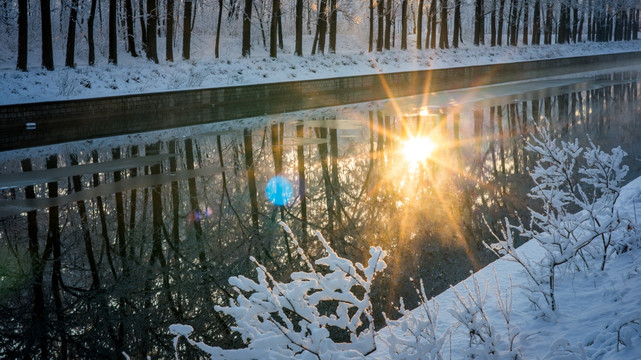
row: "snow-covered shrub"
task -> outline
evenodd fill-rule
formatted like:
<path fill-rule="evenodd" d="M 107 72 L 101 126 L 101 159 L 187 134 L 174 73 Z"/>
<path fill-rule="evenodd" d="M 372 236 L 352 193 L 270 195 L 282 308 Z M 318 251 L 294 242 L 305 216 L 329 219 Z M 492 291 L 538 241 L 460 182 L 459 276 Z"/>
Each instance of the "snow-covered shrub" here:
<path fill-rule="evenodd" d="M 511 312 L 511 291 L 505 295 L 505 300 L 501 299 L 501 292 L 497 281 L 497 295 L 499 303 L 499 307 L 502 312 L 507 324 L 509 344 L 504 340 L 499 331 L 494 328 L 485 309 L 485 304 L 488 292 L 487 283 L 483 292 L 476 277 L 472 275 L 473 285 L 471 290 L 467 283 L 463 283 L 467 293 L 463 295 L 453 287 L 458 302 L 454 302 L 452 308 L 448 309 L 449 313 L 456 319 L 459 324 L 467 328 L 469 336 L 469 342 L 470 350 L 467 354 L 467 358 L 480 359 L 520 359 L 520 356 L 514 348 L 514 341 L 519 332 L 518 328 L 514 327 L 510 322 Z"/>
<path fill-rule="evenodd" d="M 370 247 L 371 257 L 366 267 L 359 263 L 354 263 L 337 255 L 320 233 L 315 233 L 328 255 L 315 261 L 315 265 L 307 258 L 287 225 L 280 223 L 298 248 L 298 253 L 307 266 L 307 272 L 296 272 L 291 274 L 291 281 L 287 283 L 276 281 L 266 269 L 254 259 L 258 275 L 256 281 L 242 276 L 232 277 L 228 280 L 235 288 L 237 295 L 226 307 L 217 306 L 215 310 L 234 317 L 236 325 L 231 328 L 239 333 L 248 348 L 234 350 L 227 350 L 193 341 L 190 336 L 193 329 L 189 326 L 174 324 L 169 330 L 176 336 L 175 347 L 180 337 L 209 354 L 211 358 L 238 359 L 337 359 L 362 358 L 376 349 L 374 324 L 371 312 L 372 308 L 369 295 L 372 282 L 376 273 L 386 268 L 384 260 L 386 253 L 379 247 Z M 341 329 L 349 333 L 350 343 L 342 343 L 334 340 L 330 332 L 332 328 Z"/>
<path fill-rule="evenodd" d="M 70 74 L 73 70 L 66 69 L 59 72 L 58 79 L 57 77 L 56 83 L 58 90 L 58 95 L 64 97 L 68 97 L 76 95 L 79 91 L 78 86 L 78 81 L 73 74 Z"/>
<path fill-rule="evenodd" d="M 610 154 L 605 153 L 593 144 L 586 150 L 578 145 L 578 141 L 559 143 L 551 136 L 547 122 L 545 126 L 537 127 L 537 134 L 525 148 L 541 156 L 530 174 L 535 184 L 529 196 L 543 203 L 540 211 L 530 209 L 531 221 L 528 227 L 521 223 L 513 225 L 506 219 L 500 237 L 495 235 L 497 242 L 488 247 L 498 255 L 508 254 L 524 267 L 530 283 L 530 300 L 548 316 L 552 316 L 557 307 L 554 295 L 554 281 L 558 267 L 571 265 L 575 268 L 590 268 L 590 259 L 600 257 L 600 270 L 605 268 L 606 260 L 612 255 L 613 233 L 626 228 L 627 222 L 620 218 L 614 207 L 616 201 L 620 193 L 620 185 L 629 168 L 621 163 L 626 153 L 619 148 L 614 148 Z M 538 261 L 531 261 L 521 256 L 514 247 L 514 231 L 524 238 L 536 240 L 544 250 L 544 257 Z M 583 151 L 586 165 L 577 170 L 576 165 Z M 595 239 L 600 239 L 599 246 L 590 246 Z M 582 176 L 579 181 L 575 180 L 577 174 Z"/>
<path fill-rule="evenodd" d="M 553 360 L 588 360 L 588 357 L 584 347 L 580 344 L 576 345 L 572 345 L 568 340 L 564 339 L 558 339 L 552 343 L 547 354 L 545 355 L 544 359 Z"/>
<path fill-rule="evenodd" d="M 411 310 L 406 309 L 402 297 L 400 300 L 400 307 L 399 311 L 402 316 L 397 320 L 391 320 L 386 317 L 385 318 L 390 334 L 386 341 L 388 345 L 389 353 L 390 357 L 394 359 L 439 360 L 443 359 L 442 352 L 445 344 L 450 334 L 449 328 L 439 332 L 437 324 L 439 308 L 438 303 L 432 299 L 431 301 L 427 298 L 422 279 L 418 291 L 420 305 L 417 309 Z"/>
<path fill-rule="evenodd" d="M 617 332 L 617 343 L 616 348 L 618 353 L 623 348 L 628 347 L 632 347 L 635 338 L 638 340 L 639 337 L 641 337 L 641 312 L 636 311 L 626 315 L 616 323 L 614 327 Z"/>

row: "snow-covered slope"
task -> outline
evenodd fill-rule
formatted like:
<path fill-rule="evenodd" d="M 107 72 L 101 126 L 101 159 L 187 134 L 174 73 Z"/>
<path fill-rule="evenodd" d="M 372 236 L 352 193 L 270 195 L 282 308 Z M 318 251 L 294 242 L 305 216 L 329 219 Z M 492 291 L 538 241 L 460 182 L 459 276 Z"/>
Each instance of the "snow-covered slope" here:
<path fill-rule="evenodd" d="M 344 36 L 339 39 L 343 44 L 338 47 L 343 52 L 333 55 L 307 55 L 299 57 L 286 53 L 281 54 L 275 60 L 256 50 L 252 58 L 240 58 L 234 48 L 225 48 L 220 59 L 214 58 L 211 48 L 202 47 L 195 51 L 191 60 L 178 60 L 172 64 L 164 61 L 157 65 L 140 57 L 134 58 L 121 51 L 118 66 L 108 65 L 100 62 L 92 67 L 85 65 L 79 56 L 76 69 L 63 68 L 63 53 L 56 53 L 56 70 L 49 72 L 32 65 L 40 63 L 37 51 L 30 53 L 30 72 L 16 71 L 13 57 L 0 57 L 0 105 L 53 100 L 85 98 L 180 89 L 237 85 L 323 78 L 462 66 L 598 54 L 613 54 L 641 50 L 641 41 L 510 47 L 475 47 L 467 44 L 458 49 L 434 50 L 394 50 L 382 53 L 368 53 L 359 46 L 349 46 L 350 42 L 359 44 L 363 41 L 355 37 Z"/>
<path fill-rule="evenodd" d="M 449 327 L 454 330 L 451 340 L 451 348 L 448 344 L 444 353 L 445 359 L 463 359 L 469 348 L 469 333 L 466 327 L 451 328 L 457 323 L 449 311 L 458 302 L 456 292 L 464 296 L 468 294 L 466 287 L 473 290 L 475 280 L 480 285 L 481 294 L 487 294 L 484 310 L 495 330 L 505 341 L 507 335 L 506 324 L 499 307 L 497 299 L 498 292 L 505 299 L 506 292 L 512 289 L 512 308 L 511 325 L 518 335 L 515 342 L 522 359 L 641 359 L 641 240 L 637 235 L 635 247 L 609 260 L 605 271 L 557 274 L 556 293 L 558 308 L 556 319 L 546 319 L 538 315 L 522 289 L 529 285 L 522 267 L 507 256 L 497 260 L 462 282 L 434 298 L 439 305 L 438 324 L 441 331 Z M 622 218 L 626 218 L 637 224 L 641 221 L 641 177 L 624 186 L 616 206 Z M 518 252 L 531 259 L 543 257 L 543 251 L 536 241 L 531 241 L 518 248 Z M 384 340 L 389 334 L 389 327 L 379 332 L 378 350 L 370 358 L 385 359 L 390 356 Z"/>

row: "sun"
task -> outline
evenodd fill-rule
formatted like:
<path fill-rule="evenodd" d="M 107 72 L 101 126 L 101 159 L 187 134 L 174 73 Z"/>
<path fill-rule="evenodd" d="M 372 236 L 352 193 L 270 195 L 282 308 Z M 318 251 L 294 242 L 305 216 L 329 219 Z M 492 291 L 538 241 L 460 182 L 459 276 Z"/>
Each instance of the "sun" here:
<path fill-rule="evenodd" d="M 425 136 L 421 136 L 417 137 L 411 137 L 407 140 L 403 141 L 401 151 L 406 161 L 413 164 L 423 162 L 427 160 L 437 148 L 437 145 L 434 140 L 429 137 Z"/>

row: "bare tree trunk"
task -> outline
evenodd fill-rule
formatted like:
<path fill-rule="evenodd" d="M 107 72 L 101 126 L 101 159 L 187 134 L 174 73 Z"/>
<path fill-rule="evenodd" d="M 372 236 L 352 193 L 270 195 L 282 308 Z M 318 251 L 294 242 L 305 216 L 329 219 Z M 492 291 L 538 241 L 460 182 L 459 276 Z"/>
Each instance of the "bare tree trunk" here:
<path fill-rule="evenodd" d="M 142 50 L 146 52 L 147 50 L 147 27 L 146 25 L 147 23 L 146 18 L 147 20 L 147 15 L 146 11 L 144 7 L 144 0 L 138 0 L 140 27 L 141 25 L 141 38 Z"/>
<path fill-rule="evenodd" d="M 572 40 L 575 44 L 576 43 L 579 35 L 578 33 L 579 13 L 578 7 L 574 6 L 573 11 L 572 33 Z"/>
<path fill-rule="evenodd" d="M 53 54 L 52 45 L 52 34 L 50 12 L 51 14 L 50 4 L 50 0 L 40 0 L 41 8 L 42 49 L 42 65 L 45 69 L 50 70 L 54 70 Z"/>
<path fill-rule="evenodd" d="M 524 0 L 523 3 L 523 36 L 522 41 L 524 45 L 527 45 L 529 40 L 529 33 L 528 29 L 529 25 L 529 5 L 528 0 Z"/>
<path fill-rule="evenodd" d="M 373 43 L 374 23 L 374 9 L 373 0 L 369 0 L 369 41 L 368 52 L 372 52 L 373 50 Z M 418 1 L 422 1 L 424 0 L 420 0 Z"/>
<path fill-rule="evenodd" d="M 173 30 L 174 26 L 174 0 L 167 0 L 166 5 L 166 22 L 165 27 L 166 25 L 166 60 L 169 62 L 173 62 L 173 46 L 174 34 Z"/>
<path fill-rule="evenodd" d="M 137 57 L 138 55 L 136 51 L 135 43 L 134 28 L 134 20 L 133 9 L 132 5 L 131 0 L 125 0 L 126 19 L 128 51 L 129 51 L 132 57 Z"/>
<path fill-rule="evenodd" d="M 512 46 L 518 46 L 518 7 L 517 0 L 512 0 L 510 5 L 511 13 L 509 20 L 509 44 Z"/>
<path fill-rule="evenodd" d="M 183 42 L 182 55 L 183 59 L 190 59 L 190 43 L 191 39 L 192 17 L 192 0 L 185 0 L 184 11 L 184 15 L 183 38 Z"/>
<path fill-rule="evenodd" d="M 272 0 L 272 9 L 270 29 L 270 57 L 277 58 L 277 34 L 278 18 L 280 10 L 280 0 Z"/>
<path fill-rule="evenodd" d="M 320 0 L 320 7 L 318 15 L 317 32 L 319 37 L 318 42 L 318 51 L 323 55 L 325 51 L 325 44 L 327 28 L 327 0 Z"/>
<path fill-rule="evenodd" d="M 331 4 L 330 8 L 329 21 L 329 54 L 336 54 L 337 25 L 337 4 L 338 0 L 330 0 L 330 4 Z"/>
<path fill-rule="evenodd" d="M 444 49 L 449 48 L 448 39 L 448 14 L 447 16 L 448 8 L 448 0 L 441 0 L 441 10 L 440 23 L 441 21 L 440 31 L 439 48 Z"/>
<path fill-rule="evenodd" d="M 296 35 L 295 46 L 295 53 L 298 57 L 303 55 L 302 44 L 303 20 L 303 0 L 296 0 L 296 17 L 295 21 L 296 23 L 295 28 L 296 26 L 296 32 L 295 37 Z M 371 52 L 371 45 L 370 50 Z"/>
<path fill-rule="evenodd" d="M 551 3 L 547 3 L 546 16 L 545 22 L 544 37 L 544 44 L 551 44 L 552 42 L 552 37 L 553 15 L 553 6 L 555 6 Z"/>
<path fill-rule="evenodd" d="M 475 12 L 474 35 L 474 45 L 480 45 L 484 44 L 484 16 L 485 18 L 484 9 L 484 0 L 476 0 L 475 5 Z"/>
<path fill-rule="evenodd" d="M 387 6 L 385 10 L 385 33 L 384 46 L 386 50 L 390 50 L 391 46 L 391 29 L 392 21 L 391 17 L 393 4 L 392 1 L 388 0 L 387 2 Z"/>
<path fill-rule="evenodd" d="M 215 51 L 215 58 L 219 58 L 219 46 L 220 36 L 221 24 L 222 16 L 223 4 L 223 0 L 219 0 L 219 6 L 218 17 L 216 34 Z"/>
<path fill-rule="evenodd" d="M 108 63 L 114 65 L 118 63 L 117 49 L 117 0 L 109 0 L 109 46 Z"/>
<path fill-rule="evenodd" d="M 436 49 L 436 39 L 437 17 L 437 0 L 432 0 L 430 7 L 429 13 L 430 19 L 430 28 L 431 26 L 430 35 L 430 48 L 434 49 L 435 47 Z"/>
<path fill-rule="evenodd" d="M 496 7 L 497 3 L 495 2 L 498 0 L 493 0 L 492 9 L 490 16 L 491 18 L 491 38 L 490 45 L 494 47 L 495 46 L 496 46 L 496 17 Z"/>
<path fill-rule="evenodd" d="M 423 14 L 424 0 L 419 0 L 418 7 L 417 21 L 416 30 L 416 41 L 417 49 L 422 49 L 422 36 L 423 18 Z M 456 26 L 455 28 L 455 33 L 456 31 Z"/>
<path fill-rule="evenodd" d="M 78 0 L 72 0 L 71 5 L 70 11 L 67 37 L 65 66 L 71 68 L 75 68 L 75 40 L 76 30 L 77 14 Z"/>
<path fill-rule="evenodd" d="M 23 71 L 27 71 L 28 55 L 28 0 L 18 0 L 18 46 L 17 69 Z"/>
<path fill-rule="evenodd" d="M 533 19 L 532 40 L 532 44 L 536 45 L 540 45 L 541 27 L 541 5 L 540 0 L 535 0 L 533 14 Z"/>
<path fill-rule="evenodd" d="M 158 17 L 157 2 L 156 0 L 147 0 L 147 45 L 146 49 L 147 53 L 147 58 L 151 60 L 156 63 L 159 62 L 157 54 L 157 21 Z"/>
<path fill-rule="evenodd" d="M 282 21 L 282 12 L 280 9 L 277 16 L 278 20 L 278 46 L 282 51 L 284 47 L 283 40 Z"/>
<path fill-rule="evenodd" d="M 407 0 L 403 0 L 402 2 L 401 25 L 401 50 L 406 50 L 407 48 L 407 8 L 408 2 Z"/>
<path fill-rule="evenodd" d="M 251 22 L 252 4 L 252 0 L 245 0 L 245 8 L 243 14 L 243 23 L 242 46 L 242 57 L 249 57 L 251 54 Z"/>
<path fill-rule="evenodd" d="M 497 13 L 498 19 L 497 40 L 497 44 L 498 46 L 502 46 L 503 41 L 503 34 L 504 20 L 505 0 L 500 0 L 499 12 Z"/>
<path fill-rule="evenodd" d="M 378 0 L 377 15 L 377 44 L 376 48 L 378 52 L 383 51 L 384 39 L 384 17 L 385 7 L 384 9 L 385 0 Z"/>

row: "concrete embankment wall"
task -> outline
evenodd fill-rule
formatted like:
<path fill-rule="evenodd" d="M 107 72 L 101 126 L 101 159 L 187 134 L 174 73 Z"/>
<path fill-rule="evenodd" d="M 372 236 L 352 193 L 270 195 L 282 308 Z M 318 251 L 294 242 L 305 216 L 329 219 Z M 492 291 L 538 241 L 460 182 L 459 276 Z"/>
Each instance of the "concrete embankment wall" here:
<path fill-rule="evenodd" d="M 286 112 L 420 94 L 429 91 L 439 91 L 587 71 L 634 64 L 641 62 L 641 51 L 618 54 L 591 56 L 453 68 L 312 80 L 165 92 L 100 98 L 0 106 L 0 151 L 92 138 L 162 129 Z M 27 129 L 27 123 L 36 123 L 35 129 Z"/>

